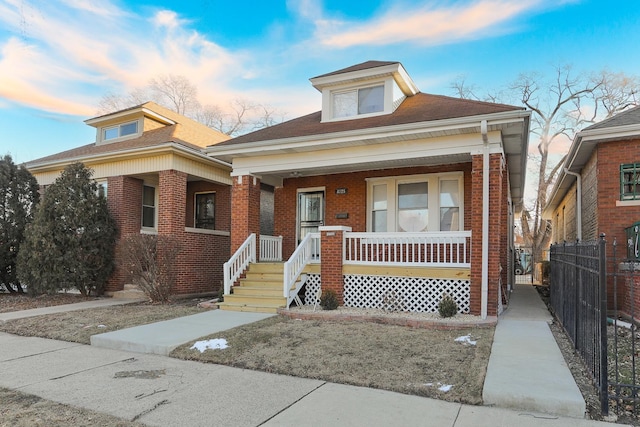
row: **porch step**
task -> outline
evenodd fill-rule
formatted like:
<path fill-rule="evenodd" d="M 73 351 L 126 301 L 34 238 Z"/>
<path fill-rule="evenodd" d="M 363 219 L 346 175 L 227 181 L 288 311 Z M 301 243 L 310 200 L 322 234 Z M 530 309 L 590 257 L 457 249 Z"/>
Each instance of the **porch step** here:
<path fill-rule="evenodd" d="M 252 263 L 247 271 L 247 274 L 259 273 L 276 274 L 283 274 L 284 270 L 284 263 L 280 262 L 281 263 L 273 262 L 262 262 L 258 263 Z"/>
<path fill-rule="evenodd" d="M 272 297 L 282 297 L 283 292 L 282 289 L 283 284 L 279 282 L 278 287 L 275 288 L 259 286 L 254 286 L 256 287 L 242 285 L 233 287 L 233 295 L 238 296 L 249 296 Z"/>
<path fill-rule="evenodd" d="M 277 310 L 282 306 L 268 306 L 251 304 L 239 303 L 231 303 L 226 301 L 219 304 L 219 309 L 228 311 L 249 312 L 272 313 L 277 313 Z"/>
<path fill-rule="evenodd" d="M 284 307 L 286 303 L 286 299 L 282 296 L 263 296 L 255 294 L 250 294 L 240 295 L 233 293 L 235 294 L 225 295 L 224 298 L 224 303 L 240 304 L 261 306 L 270 307 Z"/>

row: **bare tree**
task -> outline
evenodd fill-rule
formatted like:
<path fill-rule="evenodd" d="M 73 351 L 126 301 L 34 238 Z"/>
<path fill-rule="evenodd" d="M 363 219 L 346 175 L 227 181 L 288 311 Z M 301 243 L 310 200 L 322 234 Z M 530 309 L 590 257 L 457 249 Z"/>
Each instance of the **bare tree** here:
<path fill-rule="evenodd" d="M 160 75 L 150 80 L 146 86 L 135 89 L 124 95 L 111 92 L 104 95 L 98 103 L 98 114 L 105 114 L 142 104 L 148 101 L 153 101 L 163 106 L 202 123 L 211 128 L 228 135 L 235 136 L 269 126 L 282 121 L 285 115 L 274 108 L 264 104 L 255 103 L 243 98 L 237 98 L 233 100 L 224 108 L 218 105 L 208 105 L 202 106 L 198 100 L 196 87 L 185 76 L 171 75 Z"/>
<path fill-rule="evenodd" d="M 537 192 L 532 204 L 525 204 L 521 220 L 522 231 L 525 245 L 532 247 L 536 257 L 540 260 L 541 250 L 548 246 L 551 235 L 551 224 L 542 218 L 542 212 L 548 201 L 548 191 L 555 180 L 564 161 L 564 157 L 558 160 L 549 157 L 553 144 L 562 139 L 572 140 L 576 132 L 587 125 L 609 117 L 637 103 L 636 95 L 640 84 L 637 77 L 630 77 L 623 73 L 614 73 L 604 70 L 589 77 L 575 74 L 569 65 L 555 67 L 549 78 L 537 73 L 522 74 L 503 92 L 498 92 L 499 95 L 485 96 L 483 100 L 495 101 L 501 99 L 511 102 L 516 99 L 532 111 L 530 130 L 537 143 L 537 155 L 529 155 L 536 168 Z M 473 86 L 468 84 L 462 77 L 451 85 L 459 97 L 471 99 L 481 99 Z"/>

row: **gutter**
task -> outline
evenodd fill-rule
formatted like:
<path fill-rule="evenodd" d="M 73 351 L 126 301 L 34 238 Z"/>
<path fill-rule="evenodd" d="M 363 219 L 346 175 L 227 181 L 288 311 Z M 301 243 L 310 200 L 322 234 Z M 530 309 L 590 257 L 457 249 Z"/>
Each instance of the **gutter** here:
<path fill-rule="evenodd" d="M 489 254 L 489 174 L 490 167 L 489 156 L 489 149 L 488 130 L 487 119 L 481 121 L 480 125 L 483 144 L 483 202 L 482 225 L 482 269 L 481 292 L 481 315 L 482 319 L 487 319 L 488 303 L 488 276 L 489 264 L 488 260 Z"/>

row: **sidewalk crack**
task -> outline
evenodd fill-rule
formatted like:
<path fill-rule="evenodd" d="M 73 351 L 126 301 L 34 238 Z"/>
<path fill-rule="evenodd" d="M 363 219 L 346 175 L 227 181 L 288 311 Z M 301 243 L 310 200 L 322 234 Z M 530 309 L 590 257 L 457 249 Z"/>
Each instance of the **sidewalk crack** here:
<path fill-rule="evenodd" d="M 323 386 L 327 384 L 327 382 L 324 382 L 319 385 L 302 396 L 276 413 L 259 424 L 256 426 L 258 427 L 263 425 L 290 408 L 294 405 L 302 400 L 308 396 L 312 393 L 316 391 Z"/>

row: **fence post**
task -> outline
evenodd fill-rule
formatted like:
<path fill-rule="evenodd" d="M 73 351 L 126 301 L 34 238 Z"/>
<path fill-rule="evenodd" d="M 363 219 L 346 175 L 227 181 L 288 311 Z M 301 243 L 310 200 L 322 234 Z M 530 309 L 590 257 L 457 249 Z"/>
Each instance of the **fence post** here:
<path fill-rule="evenodd" d="M 574 348 L 577 349 L 580 347 L 578 338 L 581 308 L 580 300 L 581 278 L 580 270 L 578 265 L 578 261 L 579 241 L 576 241 L 574 253 L 574 281 L 575 285 L 574 294 L 575 292 L 574 305 L 575 309 L 574 314 L 574 340 Z"/>
<path fill-rule="evenodd" d="M 607 286 L 606 257 L 606 245 L 605 234 L 601 233 L 599 243 L 599 281 L 601 325 L 600 326 L 601 341 L 600 352 L 600 390 L 601 410 L 603 415 L 608 415 L 608 363 L 607 330 L 607 294 L 606 290 Z"/>

